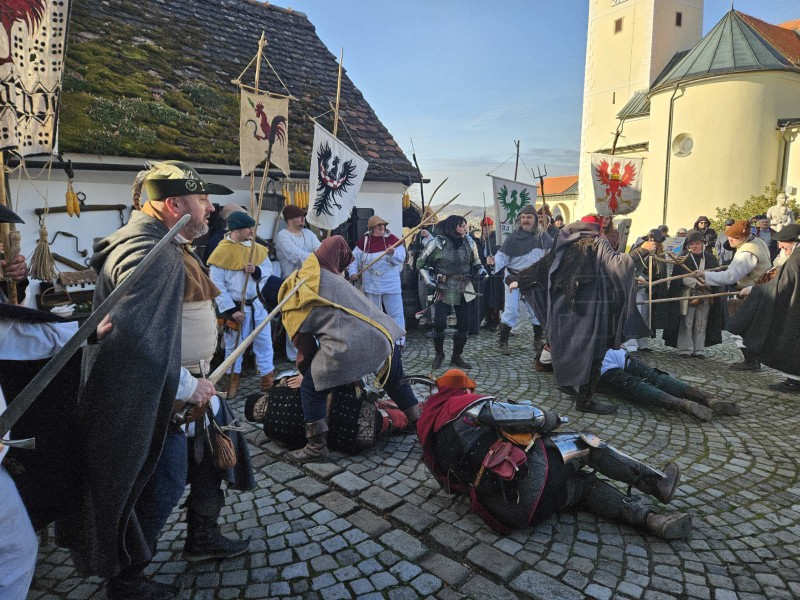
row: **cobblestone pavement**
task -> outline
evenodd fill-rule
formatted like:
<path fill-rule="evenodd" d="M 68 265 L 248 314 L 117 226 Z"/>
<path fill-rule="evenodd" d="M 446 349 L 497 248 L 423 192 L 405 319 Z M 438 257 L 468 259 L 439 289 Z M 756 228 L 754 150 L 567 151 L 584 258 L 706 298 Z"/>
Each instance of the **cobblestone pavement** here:
<path fill-rule="evenodd" d="M 570 400 L 554 389 L 552 377 L 532 372 L 529 328 L 511 338 L 516 357 L 505 358 L 495 354 L 496 336 L 485 332 L 470 339 L 465 357 L 476 365 L 470 372 L 482 390 L 513 400 L 528 399 L 570 417 L 573 427 L 595 431 L 639 458 L 657 466 L 674 459 L 683 469 L 683 480 L 672 507 L 695 514 L 695 529 L 690 540 L 666 543 L 624 525 L 600 520 L 587 513 L 564 513 L 530 530 L 499 537 L 469 511 L 467 501 L 442 492 L 421 463 L 421 450 L 414 435 L 397 436 L 361 456 L 333 455 L 331 463 L 299 467 L 283 460 L 284 451 L 253 427 L 250 435 L 259 488 L 251 493 L 229 494 L 224 514 L 226 532 L 253 538 L 249 554 L 229 561 L 188 564 L 180 558 L 185 536 L 184 511 L 177 509 L 163 532 L 151 571 L 158 580 L 182 583 L 185 598 L 391 598 L 560 598 L 731 599 L 800 597 L 800 484 L 798 480 L 798 397 L 770 392 L 764 386 L 781 378 L 774 370 L 751 375 L 732 372 L 726 367 L 740 358 L 730 340 L 710 350 L 708 360 L 681 360 L 660 345 L 645 360 L 742 405 L 742 415 L 701 423 L 684 414 L 621 404 L 615 416 L 594 416 L 576 412 Z M 104 598 L 100 580 L 78 578 L 66 552 L 50 544 L 42 546 L 30 598 Z M 432 355 L 430 340 L 414 331 L 403 359 L 407 373 L 427 373 Z M 256 378 L 249 378 L 233 407 L 241 412 L 245 394 L 256 389 Z"/>

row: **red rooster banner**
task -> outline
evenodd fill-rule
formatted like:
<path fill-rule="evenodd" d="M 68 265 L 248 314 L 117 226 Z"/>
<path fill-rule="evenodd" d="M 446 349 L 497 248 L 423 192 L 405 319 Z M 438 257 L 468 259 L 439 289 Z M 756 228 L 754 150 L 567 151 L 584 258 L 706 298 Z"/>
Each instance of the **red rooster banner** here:
<path fill-rule="evenodd" d="M 643 159 L 639 158 L 630 158 L 612 155 L 592 154 L 591 166 L 596 212 L 601 215 L 608 216 L 620 215 L 632 213 L 638 206 L 641 200 Z"/>
<path fill-rule="evenodd" d="M 0 103 L 0 149 L 15 149 L 22 157 L 50 153 L 55 142 L 57 113 L 61 88 L 61 80 L 70 0 L 0 0 Z"/>
<path fill-rule="evenodd" d="M 290 170 L 288 152 L 288 97 L 249 92 L 242 88 L 240 111 L 240 164 L 243 177 L 249 174 L 266 159 L 270 141 L 273 145 L 270 162 L 284 173 L 287 178 Z"/>

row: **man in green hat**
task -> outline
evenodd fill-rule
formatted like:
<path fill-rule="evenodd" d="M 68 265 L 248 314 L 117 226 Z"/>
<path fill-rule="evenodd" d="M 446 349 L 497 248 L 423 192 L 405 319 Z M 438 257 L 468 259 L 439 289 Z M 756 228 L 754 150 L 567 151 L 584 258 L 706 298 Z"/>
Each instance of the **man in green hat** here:
<path fill-rule="evenodd" d="M 228 235 L 222 240 L 208 259 L 211 279 L 222 293 L 216 298 L 217 309 L 225 318 L 226 326 L 224 335 L 226 358 L 234 351 L 236 342 L 245 338 L 268 317 L 268 311 L 258 298 L 259 283 L 273 274 L 267 248 L 255 241 L 256 222 L 247 212 L 235 211 L 230 214 L 227 220 Z M 271 388 L 274 369 L 271 329 L 266 328 L 254 339 L 253 348 L 261 383 L 261 390 L 265 392 Z M 243 360 L 241 356 L 235 363 L 230 374 L 227 395 L 228 399 L 236 397 Z M 244 310 L 241 310 L 243 289 L 244 293 Z"/>
<path fill-rule="evenodd" d="M 184 493 L 189 465 L 186 434 L 176 418 L 175 401 L 188 405 L 196 426 L 206 422 L 205 412 L 215 391 L 213 384 L 204 378 L 201 362 L 212 357 L 216 344 L 216 319 L 212 302 L 219 292 L 190 248 L 191 241 L 207 232 L 207 220 L 214 209 L 209 194 L 231 194 L 233 190 L 205 181 L 191 166 L 176 160 L 150 164 L 136 176 L 133 189 L 133 204 L 138 208 L 143 188 L 149 201 L 134 212 L 127 224 L 95 245 L 91 265 L 98 275 L 93 304 L 97 307 L 184 215 L 191 217 L 170 248 L 159 257 L 159 266 L 149 270 L 113 310 L 113 329 L 97 350 L 91 348 L 84 354 L 86 375 L 78 417 L 83 427 L 75 438 L 82 440 L 86 491 L 81 511 L 61 529 L 79 572 L 109 578 L 106 590 L 110 600 L 147 598 L 151 600 L 173 598 L 180 592 L 175 587 L 146 579 L 143 573 L 153 556 L 160 530 Z M 204 520 L 193 519 L 196 490 L 193 483 L 189 501 L 189 539 L 198 529 L 221 543 L 224 539 Z M 198 466 L 202 459 L 202 445 L 192 445 Z M 245 552 L 248 543 L 239 543 L 231 554 Z"/>

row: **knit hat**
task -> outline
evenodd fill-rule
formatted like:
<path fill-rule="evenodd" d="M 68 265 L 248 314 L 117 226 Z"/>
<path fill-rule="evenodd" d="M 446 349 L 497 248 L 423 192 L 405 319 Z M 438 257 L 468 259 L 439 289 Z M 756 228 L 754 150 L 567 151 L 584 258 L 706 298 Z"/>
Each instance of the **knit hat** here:
<path fill-rule="evenodd" d="M 543 214 L 548 216 L 551 217 L 552 215 L 551 211 L 549 206 L 546 203 L 542 205 L 542 206 L 537 212 L 537 214 L 541 215 Z"/>
<path fill-rule="evenodd" d="M 648 232 L 648 236 L 651 236 L 653 240 L 658 243 L 663 243 L 666 238 L 664 234 L 661 230 L 656 228 L 657 229 L 652 229 Z"/>
<path fill-rule="evenodd" d="M 800 241 L 800 224 L 793 223 L 783 227 L 780 231 L 772 235 L 772 240 L 787 242 L 795 242 Z"/>
<path fill-rule="evenodd" d="M 144 186 L 149 200 L 157 201 L 172 197 L 176 197 L 195 194 L 224 195 L 234 194 L 232 190 L 222 185 L 210 183 L 201 177 L 194 168 L 181 161 L 165 161 L 156 163 L 147 163 L 147 169 L 144 173 Z"/>
<path fill-rule="evenodd" d="M 383 225 L 385 226 L 389 224 L 386 220 L 377 215 L 373 215 L 368 219 L 367 228 L 369 232 L 375 227 L 379 225 Z"/>
<path fill-rule="evenodd" d="M 449 369 L 438 378 L 436 380 L 436 385 L 440 391 L 445 388 L 467 389 L 474 390 L 476 386 L 475 382 L 471 379 L 462 371 L 458 369 Z"/>
<path fill-rule="evenodd" d="M 750 233 L 750 226 L 749 221 L 745 220 L 736 220 L 731 226 L 727 227 L 725 231 L 725 235 L 730 238 L 743 238 L 747 237 Z"/>
<path fill-rule="evenodd" d="M 536 210 L 534 206 L 530 204 L 526 204 L 519 213 L 520 214 L 537 215 Z"/>
<path fill-rule="evenodd" d="M 233 211 L 227 219 L 227 227 L 229 231 L 247 228 L 251 228 L 255 226 L 256 222 L 247 212 L 241 211 Z"/>
<path fill-rule="evenodd" d="M 283 212 L 283 217 L 286 222 L 290 220 L 308 214 L 304 210 L 297 206 L 291 204 L 284 207 Z"/>
<path fill-rule="evenodd" d="M 686 242 L 687 246 L 695 242 L 701 242 L 705 243 L 705 239 L 701 232 L 696 231 L 692 231 L 687 237 Z"/>

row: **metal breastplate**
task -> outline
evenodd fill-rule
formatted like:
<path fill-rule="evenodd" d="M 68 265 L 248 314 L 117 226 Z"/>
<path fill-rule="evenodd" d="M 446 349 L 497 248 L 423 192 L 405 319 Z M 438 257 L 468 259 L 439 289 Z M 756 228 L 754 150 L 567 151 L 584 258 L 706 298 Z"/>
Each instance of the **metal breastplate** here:
<path fill-rule="evenodd" d="M 437 266 L 437 273 L 444 275 L 469 274 L 470 270 L 470 259 L 471 249 L 466 239 L 459 248 L 455 248 L 453 244 L 448 241 L 444 246 L 442 252 L 442 257 Z"/>

